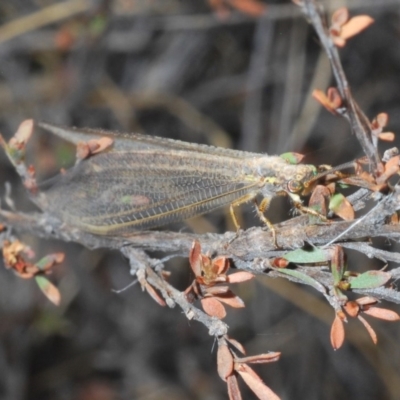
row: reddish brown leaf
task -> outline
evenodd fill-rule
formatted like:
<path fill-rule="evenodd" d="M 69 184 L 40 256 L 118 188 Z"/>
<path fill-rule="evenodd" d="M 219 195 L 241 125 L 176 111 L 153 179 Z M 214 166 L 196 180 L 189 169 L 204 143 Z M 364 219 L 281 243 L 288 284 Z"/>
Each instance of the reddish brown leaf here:
<path fill-rule="evenodd" d="M 227 379 L 227 384 L 228 390 L 229 400 L 242 400 L 242 398 L 238 384 L 237 380 L 236 375 L 230 375 Z"/>
<path fill-rule="evenodd" d="M 329 209 L 331 210 L 337 215 L 347 221 L 353 220 L 355 215 L 354 210 L 351 204 L 342 194 L 338 193 L 331 197 L 331 199 L 329 205 Z"/>
<path fill-rule="evenodd" d="M 224 285 L 220 285 L 218 286 L 214 286 L 206 288 L 205 291 L 207 294 L 215 296 L 216 295 L 222 295 L 227 293 L 230 292 L 229 286 Z"/>
<path fill-rule="evenodd" d="M 314 98 L 316 100 L 330 112 L 335 115 L 337 114 L 335 107 L 334 107 L 325 93 L 320 90 L 317 90 L 317 89 L 313 91 L 312 95 Z"/>
<path fill-rule="evenodd" d="M 289 261 L 284 258 L 280 257 L 273 259 L 271 262 L 272 265 L 277 268 L 285 268 L 289 265 Z"/>
<path fill-rule="evenodd" d="M 229 348 L 226 344 L 222 344 L 218 346 L 217 359 L 217 365 L 218 373 L 221 379 L 225 381 L 228 377 L 228 376 L 232 375 L 234 366 L 234 363 L 232 354 Z"/>
<path fill-rule="evenodd" d="M 27 119 L 29 120 L 24 120 L 19 126 L 16 133 L 15 134 L 10 140 L 8 144 L 9 144 L 10 148 L 17 150 L 19 150 L 23 149 L 30 138 L 33 132 L 34 126 L 34 121 L 31 119 Z"/>
<path fill-rule="evenodd" d="M 347 23 L 343 25 L 340 33 L 340 37 L 345 40 L 346 40 L 356 35 L 371 25 L 374 21 L 374 19 L 367 15 L 360 15 L 358 16 L 352 17 Z"/>
<path fill-rule="evenodd" d="M 215 274 L 218 275 L 225 274 L 229 268 L 229 260 L 225 257 L 216 257 L 212 262 L 212 267 Z"/>
<path fill-rule="evenodd" d="M 349 316 L 353 317 L 353 318 L 357 316 L 359 312 L 360 308 L 359 304 L 355 301 L 348 301 L 343 307 Z"/>
<path fill-rule="evenodd" d="M 166 306 L 166 304 L 163 298 L 161 297 L 160 296 L 152 286 L 146 282 L 145 283 L 145 288 L 149 295 L 161 306 Z"/>
<path fill-rule="evenodd" d="M 240 271 L 229 275 L 227 281 L 232 284 L 235 283 L 239 283 L 244 282 L 250 280 L 254 278 L 254 276 L 252 273 L 244 271 Z"/>
<path fill-rule="evenodd" d="M 341 48 L 345 46 L 346 44 L 346 40 L 342 38 L 339 36 L 334 36 L 333 35 L 332 40 L 336 46 Z"/>
<path fill-rule="evenodd" d="M 212 297 L 207 297 L 209 298 L 205 298 L 201 299 L 201 302 L 203 309 L 208 315 L 216 317 L 220 319 L 223 319 L 226 315 L 226 311 L 224 307 L 216 298 Z"/>
<path fill-rule="evenodd" d="M 359 298 L 355 300 L 358 304 L 362 306 L 376 304 L 378 300 L 370 296 L 364 296 L 366 297 Z"/>
<path fill-rule="evenodd" d="M 334 279 L 334 285 L 338 286 L 341 282 L 344 273 L 346 269 L 346 264 L 345 255 L 342 247 L 337 245 L 335 245 L 332 250 L 331 263 L 331 267 L 332 275 Z"/>
<path fill-rule="evenodd" d="M 344 327 L 342 319 L 337 315 L 336 315 L 331 328 L 331 335 L 330 333 L 331 344 L 334 350 L 335 350 L 339 349 L 342 345 L 344 341 L 345 335 Z"/>
<path fill-rule="evenodd" d="M 379 113 L 373 121 L 373 126 L 378 128 L 382 128 L 388 125 L 389 119 L 389 117 L 387 113 Z"/>
<path fill-rule="evenodd" d="M 83 160 L 89 157 L 90 155 L 90 150 L 89 145 L 85 142 L 79 142 L 77 143 L 76 152 L 76 158 L 79 160 Z"/>
<path fill-rule="evenodd" d="M 230 345 L 231 344 L 243 354 L 246 354 L 246 352 L 244 348 L 241 343 L 240 343 L 236 340 L 231 338 L 227 338 L 225 339 L 229 341 Z"/>
<path fill-rule="evenodd" d="M 189 260 L 192 270 L 196 277 L 201 275 L 201 247 L 199 242 L 198 241 L 194 241 L 192 245 L 192 247 L 189 254 Z"/>
<path fill-rule="evenodd" d="M 104 151 L 105 150 L 110 147 L 113 143 L 113 139 L 108 137 L 102 137 L 98 139 L 92 139 L 87 142 L 90 150 L 90 154 L 94 155 Z"/>
<path fill-rule="evenodd" d="M 329 87 L 327 91 L 327 96 L 330 103 L 331 107 L 335 109 L 339 108 L 342 104 L 342 99 L 338 90 L 334 87 Z"/>
<path fill-rule="evenodd" d="M 231 6 L 239 11 L 240 11 L 251 16 L 258 17 L 264 14 L 264 13 L 266 9 L 266 5 L 262 3 L 257 0 L 228 0 Z"/>
<path fill-rule="evenodd" d="M 332 15 L 331 19 L 332 23 L 332 25 L 340 27 L 342 26 L 348 21 L 349 17 L 349 12 L 347 8 L 345 7 L 344 7 L 337 9 Z"/>
<path fill-rule="evenodd" d="M 366 329 L 370 336 L 374 344 L 377 344 L 377 336 L 374 330 L 371 326 L 362 316 L 358 316 L 358 318 L 362 323 Z"/>
<path fill-rule="evenodd" d="M 279 352 L 271 352 L 269 353 L 261 354 L 253 356 L 243 357 L 241 357 L 238 361 L 241 363 L 263 364 L 266 363 L 275 362 L 279 360 L 281 353 Z"/>
<path fill-rule="evenodd" d="M 245 305 L 242 299 L 234 294 L 235 293 L 231 292 L 226 295 L 217 296 L 217 299 L 221 302 L 226 304 L 234 308 L 243 308 L 246 306 Z"/>
<path fill-rule="evenodd" d="M 395 134 L 392 132 L 383 132 L 378 135 L 378 138 L 383 141 L 391 142 L 394 141 L 395 137 Z"/>
<path fill-rule="evenodd" d="M 309 207 L 315 210 L 322 215 L 326 216 L 327 214 L 327 202 L 330 195 L 331 194 L 329 189 L 325 186 L 321 185 L 317 185 L 313 191 L 310 198 L 309 203 Z"/>
<path fill-rule="evenodd" d="M 245 364 L 241 364 L 237 371 L 248 386 L 255 394 L 260 400 L 281 400 L 268 386 L 266 386 L 263 382 L 259 376 L 249 367 Z"/>
<path fill-rule="evenodd" d="M 399 216 L 396 211 L 395 213 L 390 216 L 390 224 L 395 225 L 399 224 Z"/>
<path fill-rule="evenodd" d="M 400 320 L 400 316 L 395 312 L 391 310 L 383 308 L 373 307 L 371 307 L 363 311 L 363 313 L 367 314 L 373 317 L 389 321 L 396 321 Z"/>

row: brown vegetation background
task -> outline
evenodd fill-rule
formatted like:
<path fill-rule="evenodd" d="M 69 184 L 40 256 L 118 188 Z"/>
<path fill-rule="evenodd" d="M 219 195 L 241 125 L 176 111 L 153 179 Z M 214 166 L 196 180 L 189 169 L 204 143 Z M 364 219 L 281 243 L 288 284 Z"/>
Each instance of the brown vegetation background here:
<path fill-rule="evenodd" d="M 296 7 L 288 1 L 268 1 L 266 16 L 258 18 L 234 11 L 221 21 L 205 1 L 152 0 L 74 1 L 3 0 L 0 4 L 0 132 L 9 139 L 23 119 L 31 118 L 64 125 L 136 132 L 271 154 L 294 151 L 306 154 L 305 163 L 337 165 L 363 155 L 345 120 L 330 114 L 311 98 L 312 89 L 324 89 L 332 83 L 331 68 L 314 32 Z M 39 257 L 51 252 L 66 252 L 66 260 L 51 278 L 61 289 L 63 300 L 60 308 L 50 305 L 33 282 L 22 280 L 0 267 L 0 398 L 9 400 L 120 399 L 226 399 L 226 387 L 216 374 L 214 343 L 204 327 L 185 318 L 178 309 L 161 308 L 136 285 L 119 294 L 112 292 L 132 282 L 127 263 L 119 253 L 89 250 L 77 245 L 23 236 Z M 373 320 L 380 341 L 376 347 L 359 324 L 351 320 L 345 346 L 335 353 L 330 346 L 329 329 L 335 313 L 317 293 L 282 280 L 259 280 L 233 288 L 248 304 L 244 310 L 228 310 L 229 335 L 241 341 L 251 355 L 271 350 L 283 352 L 280 362 L 256 369 L 265 382 L 284 399 L 398 399 L 400 388 L 400 366 L 399 325 Z M 348 6 L 352 14 L 370 14 L 376 21 L 369 29 L 349 41 L 340 53 L 355 98 L 370 119 L 381 111 L 390 114 L 389 131 L 400 132 L 400 0 L 362 1 L 324 1 L 326 7 Z M 72 164 L 75 149 L 48 134 L 37 132 L 31 141 L 29 154 L 42 180 L 53 175 L 58 169 Z M 233 227 L 227 213 L 222 211 L 171 228 L 199 232 L 222 232 Z M 5 193 L 4 182 L 10 182 L 14 201 L 19 210 L 33 210 L 8 160 L 0 153 L 0 177 L 2 197 Z M 168 264 L 175 286 L 183 290 L 191 281 L 186 258 L 173 258 Z M 274 200 L 268 216 L 275 223 L 287 218 L 291 206 L 285 197 Z M 356 271 L 382 267 L 382 263 L 349 254 L 349 266 Z M 243 228 L 259 224 L 250 206 L 242 206 Z M 399 246 L 394 243 L 376 240 L 386 251 Z M 243 387 L 244 399 L 253 396 Z"/>

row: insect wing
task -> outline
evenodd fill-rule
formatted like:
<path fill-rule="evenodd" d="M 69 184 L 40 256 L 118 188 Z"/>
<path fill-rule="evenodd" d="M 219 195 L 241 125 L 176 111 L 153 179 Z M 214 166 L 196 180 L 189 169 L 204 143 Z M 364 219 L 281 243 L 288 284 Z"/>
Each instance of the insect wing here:
<path fill-rule="evenodd" d="M 251 193 L 257 194 L 259 182 L 251 177 L 241 177 L 240 168 L 230 157 L 213 157 L 211 166 L 209 154 L 177 150 L 155 150 L 151 149 L 125 152 L 105 152 L 83 161 L 60 177 L 58 181 L 45 191 L 49 204 L 48 209 L 67 223 L 96 234 L 128 234 L 133 231 L 153 228 L 175 221 L 179 221 L 210 211 L 223 205 L 229 204 Z"/>

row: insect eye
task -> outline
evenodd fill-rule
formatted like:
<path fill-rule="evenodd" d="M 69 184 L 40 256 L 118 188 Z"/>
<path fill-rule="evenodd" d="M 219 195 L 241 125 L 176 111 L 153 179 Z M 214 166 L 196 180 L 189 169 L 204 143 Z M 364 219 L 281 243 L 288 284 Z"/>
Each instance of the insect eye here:
<path fill-rule="evenodd" d="M 297 193 L 303 190 L 304 188 L 303 183 L 297 180 L 290 180 L 287 185 L 288 186 L 288 190 L 293 193 Z"/>

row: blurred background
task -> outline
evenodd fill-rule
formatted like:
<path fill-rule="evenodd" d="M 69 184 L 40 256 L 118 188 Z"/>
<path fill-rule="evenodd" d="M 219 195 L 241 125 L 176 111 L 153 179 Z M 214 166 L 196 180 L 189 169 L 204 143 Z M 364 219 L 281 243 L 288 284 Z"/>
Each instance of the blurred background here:
<path fill-rule="evenodd" d="M 330 67 L 315 34 L 295 6 L 288 1 L 148 0 L 65 0 L 1 0 L 0 5 L 0 132 L 9 139 L 23 119 L 32 118 L 65 125 L 142 133 L 271 154 L 293 151 L 305 154 L 307 163 L 336 165 L 363 155 L 346 122 L 326 112 L 311 97 L 312 89 L 324 89 L 333 84 Z M 50 278 L 61 290 L 62 306 L 52 306 L 32 281 L 22 280 L 0 267 L 0 399 L 9 400 L 213 399 L 227 399 L 226 389 L 216 372 L 215 343 L 202 325 L 187 320 L 179 309 L 161 308 L 136 285 L 118 294 L 111 290 L 124 288 L 132 281 L 127 263 L 118 252 L 88 250 L 78 245 L 42 240 L 27 235 L 20 238 L 31 246 L 38 258 L 61 250 L 67 257 Z M 380 341 L 375 347 L 360 323 L 349 321 L 345 346 L 335 353 L 328 338 L 334 312 L 315 292 L 280 280 L 259 279 L 233 288 L 248 305 L 244 310 L 229 310 L 226 322 L 231 326 L 230 335 L 244 344 L 249 354 L 282 351 L 280 362 L 255 368 L 260 375 L 282 399 L 398 399 L 400 391 L 400 325 L 371 320 Z M 366 13 L 375 18 L 375 25 L 349 41 L 340 52 L 345 70 L 356 100 L 371 120 L 380 111 L 390 115 L 389 131 L 400 132 L 400 0 L 323 1 L 329 9 L 348 6 L 352 15 Z M 42 132 L 37 132 L 29 145 L 29 156 L 42 180 L 73 163 L 74 148 Z M 199 232 L 223 232 L 234 227 L 226 212 L 220 211 L 173 228 Z M 5 182 L 11 182 L 13 200 L 19 210 L 34 210 L 4 154 L 0 154 L 0 178 L 2 199 Z M 174 258 L 168 265 L 174 285 L 182 290 L 192 282 L 186 259 Z M 274 223 L 286 219 L 291 206 L 286 198 L 277 198 L 267 214 Z M 359 254 L 349 254 L 349 268 L 360 271 L 384 266 Z M 243 228 L 259 224 L 250 205 L 240 207 Z M 394 243 L 376 241 L 385 249 L 396 248 Z M 244 399 L 256 398 L 243 386 Z"/>

